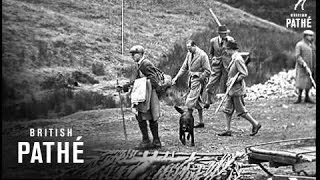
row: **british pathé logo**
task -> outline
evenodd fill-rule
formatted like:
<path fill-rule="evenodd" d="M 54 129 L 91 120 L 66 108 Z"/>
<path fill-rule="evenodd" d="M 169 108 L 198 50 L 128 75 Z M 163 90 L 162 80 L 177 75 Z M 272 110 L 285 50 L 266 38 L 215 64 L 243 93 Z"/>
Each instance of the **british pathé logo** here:
<path fill-rule="evenodd" d="M 294 8 L 294 12 L 290 14 L 291 15 L 287 18 L 286 19 L 286 27 L 289 28 L 312 28 L 312 23 L 311 25 L 312 20 L 311 16 L 305 11 L 304 6 L 306 2 L 306 0 L 299 0 L 295 3 Z M 299 7 L 301 8 L 298 8 Z"/>
<path fill-rule="evenodd" d="M 304 10 L 304 5 L 306 1 L 307 0 L 298 0 L 294 7 L 294 10 L 298 10 L 297 9 L 300 4 L 301 10 Z"/>
<path fill-rule="evenodd" d="M 84 159 L 78 156 L 83 154 L 83 150 L 82 148 L 84 144 L 81 140 L 82 136 L 77 136 L 76 140 L 70 143 L 69 141 L 61 142 L 46 142 L 48 141 L 40 142 L 18 142 L 18 163 L 25 163 L 23 160 L 30 160 L 26 163 L 50 163 L 49 164 L 54 162 L 61 163 L 69 163 L 71 158 L 71 163 L 84 163 Z M 53 128 L 43 128 L 45 129 L 39 128 L 35 129 L 31 127 L 29 133 L 30 137 L 44 137 L 42 138 L 51 137 L 72 137 L 72 128 L 59 128 L 61 129 Z M 44 149 L 46 153 L 42 154 Z"/>

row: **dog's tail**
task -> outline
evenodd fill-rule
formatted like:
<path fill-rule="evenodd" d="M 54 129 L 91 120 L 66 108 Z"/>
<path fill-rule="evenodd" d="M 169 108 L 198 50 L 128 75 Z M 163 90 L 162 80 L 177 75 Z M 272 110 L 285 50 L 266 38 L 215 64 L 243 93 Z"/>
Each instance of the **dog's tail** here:
<path fill-rule="evenodd" d="M 174 108 L 181 114 L 185 113 L 184 112 L 184 110 L 179 107 L 175 105 Z"/>

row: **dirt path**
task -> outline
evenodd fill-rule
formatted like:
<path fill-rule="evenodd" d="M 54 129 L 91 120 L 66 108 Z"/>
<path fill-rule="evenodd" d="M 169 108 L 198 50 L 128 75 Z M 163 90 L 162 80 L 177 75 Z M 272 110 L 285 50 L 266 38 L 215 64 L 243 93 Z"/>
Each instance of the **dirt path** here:
<path fill-rule="evenodd" d="M 225 122 L 223 113 L 214 114 L 216 105 L 211 106 L 209 110 L 204 111 L 205 125 L 205 129 L 195 129 L 195 146 L 191 148 L 190 144 L 184 146 L 180 143 L 178 138 L 179 118 L 179 113 L 169 106 L 162 106 L 162 115 L 159 125 L 160 136 L 163 146 L 160 151 L 193 152 L 195 151 L 200 152 L 235 153 L 237 150 L 243 152 L 246 146 L 264 142 L 288 139 L 308 137 L 315 137 L 316 133 L 316 105 L 306 104 L 293 104 L 294 99 L 277 99 L 273 100 L 268 100 L 248 101 L 246 104 L 247 108 L 256 119 L 262 123 L 262 127 L 259 133 L 253 137 L 249 136 L 251 129 L 250 124 L 244 120 L 234 117 L 232 124 L 233 137 L 220 137 L 216 134 L 224 130 Z M 73 132 L 73 137 L 67 139 L 74 142 L 77 136 L 82 136 L 85 146 L 85 155 L 90 155 L 94 154 L 93 149 L 133 149 L 139 142 L 141 138 L 140 132 L 137 124 L 129 110 L 125 110 L 126 125 L 128 137 L 128 141 L 126 142 L 123 134 L 122 117 L 119 109 L 108 109 L 83 112 L 79 112 L 59 119 L 46 119 L 23 122 L 3 122 L 2 137 L 3 163 L 4 177 L 27 177 L 35 174 L 43 176 L 36 171 L 40 166 L 35 165 L 29 166 L 29 163 L 21 164 L 17 164 L 17 142 L 25 140 L 29 141 L 33 141 L 37 140 L 42 141 L 67 141 L 60 138 L 30 138 L 28 132 L 30 128 L 72 128 Z M 54 174 L 58 172 L 57 167 L 53 165 L 50 173 Z M 17 171 L 27 167 L 28 171 Z M 198 117 L 196 113 L 195 122 L 198 122 Z M 274 171 L 282 171 L 280 167 Z M 261 172 L 258 168 L 253 171 Z M 19 173 L 12 174 L 12 172 L 25 172 Z M 35 170 L 33 174 L 29 172 Z M 43 169 L 48 166 L 42 166 Z M 149 132 L 151 138 L 151 133 Z"/>

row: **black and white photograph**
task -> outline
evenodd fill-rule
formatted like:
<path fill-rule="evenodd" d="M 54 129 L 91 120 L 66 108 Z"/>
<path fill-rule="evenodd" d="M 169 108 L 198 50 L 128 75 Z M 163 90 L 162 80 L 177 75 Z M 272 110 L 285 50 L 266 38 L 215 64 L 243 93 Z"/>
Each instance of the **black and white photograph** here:
<path fill-rule="evenodd" d="M 161 180 L 316 180 L 316 81 L 317 11 L 316 0 L 22 0 L 2 0 L 2 179 L 95 179 L 118 180 L 128 179 Z"/>

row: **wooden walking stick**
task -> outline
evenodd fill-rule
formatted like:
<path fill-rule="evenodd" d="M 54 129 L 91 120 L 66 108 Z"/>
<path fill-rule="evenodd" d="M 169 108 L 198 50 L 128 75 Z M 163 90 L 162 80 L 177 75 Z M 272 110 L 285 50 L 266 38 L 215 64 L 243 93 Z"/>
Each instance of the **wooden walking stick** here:
<path fill-rule="evenodd" d="M 215 115 L 217 113 L 225 100 L 226 100 L 227 96 L 235 82 L 236 82 L 236 80 L 238 77 L 240 73 L 238 72 L 233 78 L 233 79 L 230 84 L 226 91 L 225 95 L 224 95 L 222 100 L 220 102 L 215 112 Z"/>
<path fill-rule="evenodd" d="M 124 10 L 123 7 L 124 8 L 123 4 L 124 6 L 123 0 L 122 1 L 122 5 L 121 10 L 122 8 L 121 24 L 121 54 L 123 55 L 124 48 L 123 31 L 124 28 L 123 23 L 123 14 Z M 123 122 L 123 126 L 125 139 L 127 142 L 127 137 L 126 128 L 124 114 L 122 104 L 122 100 L 120 91 L 118 91 L 120 100 L 120 105 L 122 116 Z M 117 78 L 117 86 L 119 85 L 118 80 Z"/>
<path fill-rule="evenodd" d="M 315 81 L 312 76 L 312 73 L 310 69 L 306 63 L 303 64 L 303 65 L 305 68 L 308 74 L 313 86 L 314 86 L 315 90 L 316 89 L 316 85 Z"/>
<path fill-rule="evenodd" d="M 221 107 L 223 103 L 226 99 L 232 87 L 236 81 L 236 80 L 238 77 L 240 73 L 238 72 L 233 78 L 233 79 L 230 84 L 226 91 L 226 92 L 223 97 L 223 98 L 219 104 L 215 112 L 215 114 L 218 112 Z M 250 57 L 249 59 L 250 53 L 246 52 L 242 52 L 239 54 L 247 56 L 246 57 L 245 62 L 246 66 L 250 61 Z"/>
<path fill-rule="evenodd" d="M 124 113 L 122 103 L 122 99 L 120 91 L 118 91 L 120 102 L 120 107 L 122 115 L 123 125 L 125 139 L 126 141 L 127 139 L 126 127 L 125 122 Z M 119 85 L 118 80 L 117 78 L 117 87 Z"/>

